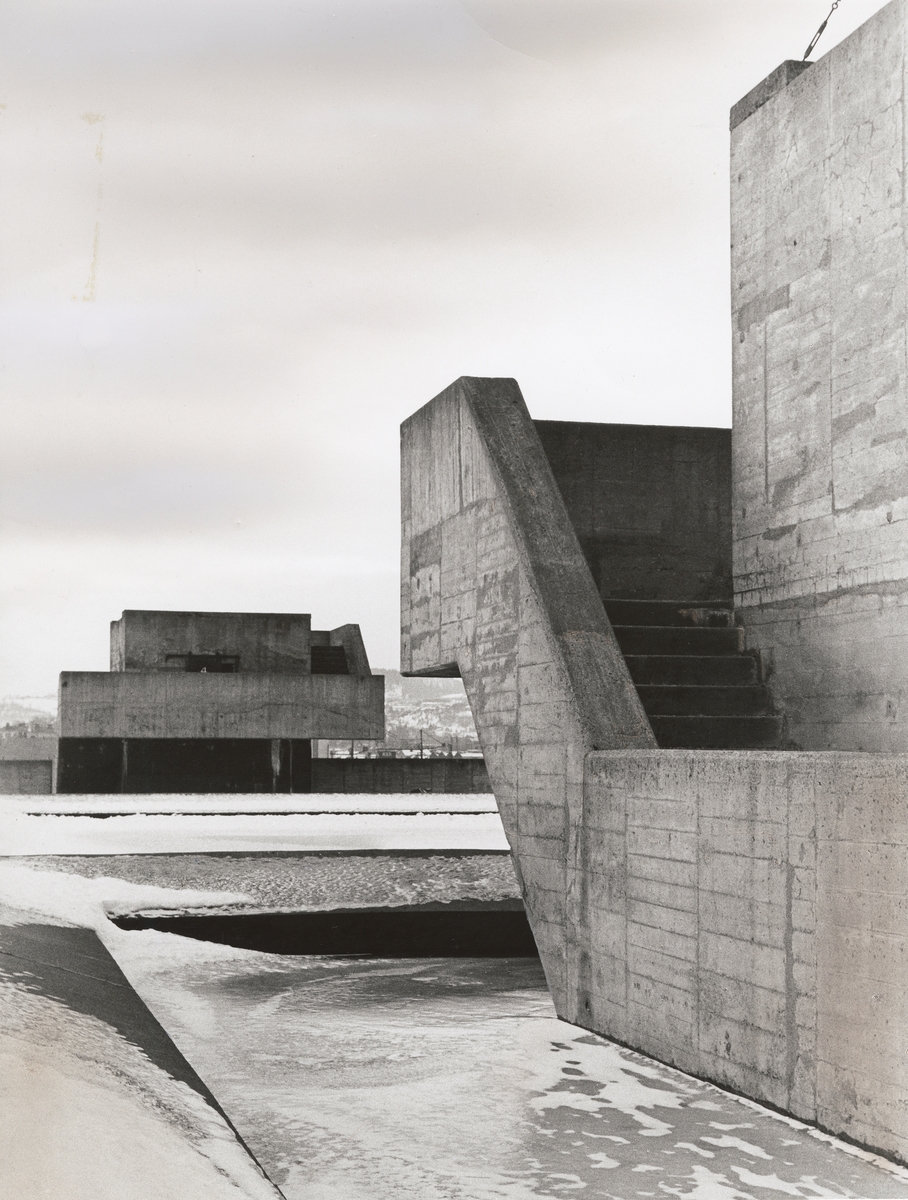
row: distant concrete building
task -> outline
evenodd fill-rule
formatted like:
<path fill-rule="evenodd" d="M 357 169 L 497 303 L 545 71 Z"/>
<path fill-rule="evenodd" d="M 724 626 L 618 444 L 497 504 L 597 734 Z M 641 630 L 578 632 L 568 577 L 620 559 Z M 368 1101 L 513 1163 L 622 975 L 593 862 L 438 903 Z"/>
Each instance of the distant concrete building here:
<path fill-rule="evenodd" d="M 372 675 L 358 625 L 349 624 L 330 631 L 313 631 L 309 614 L 212 613 L 128 610 L 111 625 L 111 672 L 63 672 L 60 677 L 55 791 L 62 793 L 241 792 L 309 792 L 312 788 L 312 739 L 382 739 L 384 737 L 384 677 Z"/>
<path fill-rule="evenodd" d="M 52 773 L 57 739 L 48 734 L 41 734 L 0 731 L 0 795 L 33 794 L 46 794 L 52 792 Z"/>

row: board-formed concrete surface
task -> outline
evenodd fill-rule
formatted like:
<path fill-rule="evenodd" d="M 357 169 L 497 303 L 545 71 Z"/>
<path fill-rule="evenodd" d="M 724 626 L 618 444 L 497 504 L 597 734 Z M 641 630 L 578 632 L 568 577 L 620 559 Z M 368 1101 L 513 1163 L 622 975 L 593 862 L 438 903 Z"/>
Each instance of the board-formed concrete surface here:
<path fill-rule="evenodd" d="M 629 599 L 700 603 L 732 600 L 731 492 L 731 430 L 723 429 L 608 424 L 537 420 L 533 423 L 600 595 Z"/>
<path fill-rule="evenodd" d="M 186 673 L 164 670 L 143 672 L 61 672 L 60 738 L 240 738 L 381 739 L 384 735 L 384 676 L 371 676 L 241 672 L 235 673 Z"/>
<path fill-rule="evenodd" d="M 559 1016 L 901 1158 L 908 1159 L 908 1073 L 903 1066 L 908 924 L 902 863 L 908 861 L 908 755 L 658 750 L 632 743 L 621 673 L 609 676 L 616 693 L 584 724 L 597 699 L 586 678 L 571 675 L 557 649 L 564 642 L 607 651 L 608 640 L 584 641 L 592 622 L 588 591 L 568 586 L 581 574 L 574 535 L 558 543 L 568 515 L 539 464 L 539 444 L 514 384 L 470 379 L 454 385 L 404 425 L 402 649 L 404 667 L 427 673 L 460 668 L 519 875 L 526 907 Z M 539 572 L 527 547 L 541 527 L 552 539 L 548 570 Z"/>
<path fill-rule="evenodd" d="M 736 125 L 731 134 L 735 589 L 750 645 L 764 649 L 775 667 L 771 685 L 785 708 L 791 740 L 803 749 L 908 750 L 908 478 L 905 458 L 908 421 L 906 198 L 905 94 L 907 9 L 904 0 L 894 0 L 817 62 L 796 74 L 773 73 L 771 96 Z"/>
<path fill-rule="evenodd" d="M 892 796 L 908 797 L 908 757 L 861 754 L 658 751 L 593 754 L 587 761 L 587 800 L 582 838 L 591 955 L 587 994 L 579 998 L 596 1027 L 632 1045 L 644 1045 L 656 1056 L 908 1161 L 908 1129 L 904 1115 L 908 1081 L 908 813 Z"/>
<path fill-rule="evenodd" d="M 402 425 L 401 665 L 404 673 L 459 673 L 464 681 L 491 780 L 524 889 L 528 913 L 559 1013 L 573 1011 L 581 953 L 568 932 L 577 925 L 579 898 L 565 882 L 565 854 L 570 858 L 583 804 L 583 761 L 591 749 L 656 745 L 536 431 L 514 380 L 461 379 Z"/>

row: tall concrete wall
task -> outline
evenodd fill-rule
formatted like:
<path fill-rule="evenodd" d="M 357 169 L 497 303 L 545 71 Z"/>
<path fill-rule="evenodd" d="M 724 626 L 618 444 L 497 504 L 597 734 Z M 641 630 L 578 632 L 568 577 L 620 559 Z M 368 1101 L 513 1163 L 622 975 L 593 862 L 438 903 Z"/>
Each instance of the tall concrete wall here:
<path fill-rule="evenodd" d="M 908 309 L 905 178 L 906 4 L 895 0 L 802 74 L 778 71 L 752 104 L 732 111 L 732 261 L 734 377 L 734 533 L 735 593 L 751 646 L 762 648 L 773 667 L 772 685 L 787 714 L 789 736 L 804 749 L 908 749 Z"/>
<path fill-rule="evenodd" d="M 908 810 L 902 800 L 908 793 L 908 756 L 841 753 L 660 751 L 596 753 L 587 758 L 587 788 L 579 855 L 586 875 L 584 921 L 575 936 L 592 947 L 589 982 L 579 1001 L 583 1023 L 697 1075 L 701 1075 L 895 1156 L 908 1160 Z"/>
<path fill-rule="evenodd" d="M 697 602 L 732 601 L 731 472 L 731 430 L 553 421 L 533 422 L 582 549 L 602 597 Z"/>
<path fill-rule="evenodd" d="M 591 749 L 655 744 L 538 437 L 514 380 L 460 379 L 402 426 L 402 672 L 427 674 L 461 673 L 490 776 L 528 902 L 528 911 L 547 977 L 560 1012 L 570 1008 L 577 989 L 578 956 L 568 938 L 582 882 L 576 871 L 574 849 L 583 801 L 583 760 Z"/>

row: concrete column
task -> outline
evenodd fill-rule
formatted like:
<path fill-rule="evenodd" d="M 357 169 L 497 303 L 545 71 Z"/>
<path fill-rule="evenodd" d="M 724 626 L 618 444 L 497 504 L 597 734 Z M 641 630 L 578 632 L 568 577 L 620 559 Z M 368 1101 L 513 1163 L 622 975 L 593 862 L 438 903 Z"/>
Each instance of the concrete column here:
<path fill-rule="evenodd" d="M 785 708 L 792 745 L 805 749 L 908 750 L 908 399 L 904 105 L 906 9 L 905 0 L 894 0 L 813 66 L 786 63 L 732 110 L 732 294 L 734 365 L 734 569 L 736 600 L 752 646 L 766 651 L 774 693 Z"/>

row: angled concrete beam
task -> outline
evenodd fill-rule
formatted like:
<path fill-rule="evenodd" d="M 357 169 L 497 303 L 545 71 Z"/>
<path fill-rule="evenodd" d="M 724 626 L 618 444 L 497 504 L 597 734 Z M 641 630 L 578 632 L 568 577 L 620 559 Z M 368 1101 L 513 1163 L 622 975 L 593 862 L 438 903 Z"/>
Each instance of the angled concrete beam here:
<path fill-rule="evenodd" d="M 582 883 L 576 870 L 579 832 L 582 826 L 584 757 L 594 749 L 655 748 L 653 737 L 519 388 L 513 380 L 462 378 L 411 417 L 402 428 L 402 671 L 427 675 L 458 673 L 462 676 L 552 992 L 563 1016 L 574 1010 L 578 975 L 588 957 Z"/>

